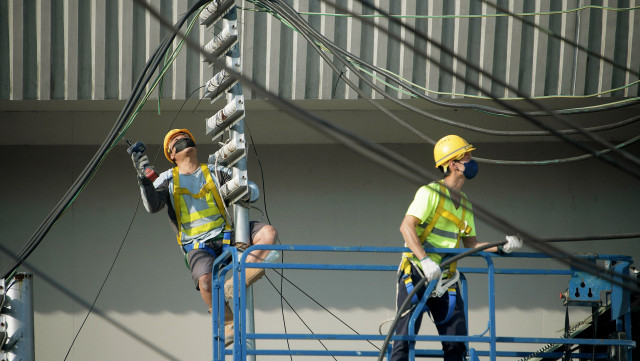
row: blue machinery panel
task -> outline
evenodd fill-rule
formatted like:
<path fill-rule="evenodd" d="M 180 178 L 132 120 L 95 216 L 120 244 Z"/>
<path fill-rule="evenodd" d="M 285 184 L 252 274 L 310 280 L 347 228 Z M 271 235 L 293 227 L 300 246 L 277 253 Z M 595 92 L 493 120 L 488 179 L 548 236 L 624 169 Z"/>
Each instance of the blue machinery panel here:
<path fill-rule="evenodd" d="M 479 351 L 469 346 L 469 360 L 473 361 L 482 355 L 494 361 L 499 357 L 529 357 L 533 352 L 497 351 L 498 343 L 581 345 L 614 346 L 626 351 L 626 361 L 632 361 L 631 350 L 636 344 L 631 338 L 630 295 L 628 289 L 610 281 L 601 279 L 576 269 L 564 270 L 542 269 L 495 269 L 493 259 L 503 257 L 492 253 L 480 252 L 472 256 L 482 258 L 487 263 L 487 268 L 459 268 L 461 272 L 486 274 L 488 281 L 488 305 L 489 311 L 488 336 L 454 336 L 420 335 L 395 336 L 391 339 L 406 339 L 420 341 L 457 341 L 471 343 L 485 343 L 489 345 L 489 351 Z M 626 336 L 618 339 L 555 338 L 533 337 L 497 337 L 495 307 L 495 274 L 534 275 L 562 275 L 571 276 L 565 299 L 566 303 L 592 305 L 599 301 L 602 291 L 611 296 L 611 319 L 616 321 L 616 330 Z M 213 267 L 213 361 L 224 360 L 226 356 L 236 361 L 245 361 L 248 355 L 345 356 L 378 357 L 378 351 L 313 350 L 299 350 L 247 349 L 247 340 L 324 340 L 341 340 L 383 342 L 386 336 L 374 334 L 318 334 L 246 333 L 246 313 L 239 310 L 246 310 L 246 288 L 237 286 L 245 281 L 245 257 L 254 249 L 273 249 L 281 251 L 320 252 L 366 252 L 395 253 L 408 252 L 409 248 L 393 247 L 341 247 L 319 246 L 274 246 L 252 246 L 240 255 L 233 246 L 219 257 Z M 315 264 L 289 263 L 247 263 L 247 267 L 264 268 L 319 270 L 368 271 L 397 271 L 397 265 Z M 235 315 L 241 315 L 235 319 L 233 347 L 224 348 L 224 296 L 223 287 L 225 276 L 230 270 L 233 274 L 234 294 L 232 307 Z M 585 255 L 580 257 L 594 263 L 598 260 L 604 260 L 607 267 L 615 273 L 628 275 L 632 259 L 627 256 L 603 255 Z M 411 348 L 410 359 L 417 357 L 441 357 L 442 350 L 418 350 Z M 546 255 L 538 253 L 513 253 L 507 258 L 551 258 Z M 563 352 L 549 352 L 536 355 L 535 357 L 562 358 Z M 459 254 L 465 249 L 435 249 L 437 253 Z M 467 306 L 467 288 L 465 279 L 461 276 L 461 290 Z M 592 354 L 582 354 L 573 353 L 572 358 L 592 358 Z M 607 358 L 607 354 L 595 354 L 595 359 Z M 425 295 L 429 294 L 435 284 L 431 283 Z M 418 312 L 414 312 L 411 323 L 415 322 Z M 386 353 L 388 359 L 391 350 L 390 346 Z M 423 299 L 419 307 L 427 301 Z"/>

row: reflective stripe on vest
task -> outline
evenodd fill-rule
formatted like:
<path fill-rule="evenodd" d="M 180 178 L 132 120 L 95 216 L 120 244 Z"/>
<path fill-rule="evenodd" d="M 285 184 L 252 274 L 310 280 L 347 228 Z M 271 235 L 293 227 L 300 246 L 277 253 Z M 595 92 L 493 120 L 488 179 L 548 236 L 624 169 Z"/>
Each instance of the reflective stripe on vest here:
<path fill-rule="evenodd" d="M 226 216 L 224 210 L 224 205 L 221 200 L 217 190 L 216 185 L 206 164 L 200 165 L 205 180 L 205 184 L 197 194 L 192 194 L 188 189 L 180 187 L 178 166 L 172 169 L 173 179 L 173 186 L 174 207 L 176 215 L 177 225 L 179 231 L 177 237 L 178 242 L 182 247 L 184 236 L 194 236 L 220 227 L 224 224 L 224 229 L 229 231 L 230 227 L 229 222 L 226 222 Z M 197 199 L 205 199 L 208 208 L 199 211 L 189 212 L 184 199 L 185 195 Z"/>
<path fill-rule="evenodd" d="M 432 233 L 439 235 L 446 238 L 455 239 L 456 243 L 454 248 L 458 248 L 462 234 L 468 235 L 472 230 L 465 220 L 466 212 L 468 206 L 466 198 L 463 194 L 461 200 L 462 211 L 461 219 L 457 218 L 454 214 L 444 209 L 444 205 L 447 192 L 443 181 L 438 182 L 440 193 L 439 201 L 431 221 L 419 236 L 421 242 L 425 248 L 433 248 L 433 245 L 427 242 L 428 236 Z M 437 222 L 441 216 L 454 223 L 460 232 L 456 233 L 435 228 Z M 407 269 L 407 264 L 412 258 L 419 264 L 419 260 L 410 252 L 405 252 L 403 255 L 403 259 L 400 268 L 401 270 Z M 454 272 L 457 266 L 457 262 L 453 262 L 449 267 L 449 272 Z"/>

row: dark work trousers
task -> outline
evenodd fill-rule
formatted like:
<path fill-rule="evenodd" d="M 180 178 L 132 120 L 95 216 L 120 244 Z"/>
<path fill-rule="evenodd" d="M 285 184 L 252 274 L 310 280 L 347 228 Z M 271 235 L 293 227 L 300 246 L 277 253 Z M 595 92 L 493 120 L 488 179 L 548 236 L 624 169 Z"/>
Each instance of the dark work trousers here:
<path fill-rule="evenodd" d="M 449 321 L 443 324 L 436 325 L 439 335 L 467 335 L 466 322 L 464 311 L 464 304 L 456 283 L 456 305 Z M 448 311 L 449 299 L 448 292 L 438 298 L 432 297 L 428 299 L 426 304 L 435 322 L 438 322 L 445 319 Z M 466 351 L 466 345 L 462 342 L 442 342 L 442 346 L 444 353 L 444 361 L 461 361 L 465 359 Z M 409 346 L 410 341 L 394 340 L 390 361 L 401 361 L 408 360 Z M 405 312 L 413 306 L 410 302 L 402 311 L 407 313 L 397 322 L 395 333 L 397 335 L 408 335 L 409 321 L 413 312 Z M 398 276 L 396 310 L 400 307 L 406 298 L 408 293 L 401 274 Z M 415 286 L 421 280 L 422 274 L 412 264 L 412 281 Z M 424 314 L 416 319 L 415 326 L 415 334 L 418 334 Z M 422 298 L 426 287 L 421 287 L 417 293 L 418 299 Z"/>

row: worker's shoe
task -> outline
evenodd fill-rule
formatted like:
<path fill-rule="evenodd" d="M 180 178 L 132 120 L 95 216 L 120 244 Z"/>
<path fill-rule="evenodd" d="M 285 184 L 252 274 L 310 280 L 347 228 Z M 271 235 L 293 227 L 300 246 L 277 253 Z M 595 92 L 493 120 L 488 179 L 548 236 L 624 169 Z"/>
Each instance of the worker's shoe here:
<path fill-rule="evenodd" d="M 224 328 L 225 334 L 225 347 L 228 346 L 234 342 L 234 328 L 233 313 L 228 303 L 229 302 L 225 302 L 225 330 Z M 211 307 L 208 311 L 210 315 L 212 312 L 212 308 Z"/>
<path fill-rule="evenodd" d="M 232 319 L 231 321 L 229 321 L 225 322 L 225 347 L 228 346 L 234 342 L 234 323 Z"/>
<path fill-rule="evenodd" d="M 246 287 L 250 286 L 261 278 L 265 273 L 265 268 L 246 268 L 245 275 L 246 273 Z M 230 279 L 225 282 L 224 289 L 224 294 L 227 299 L 233 299 L 233 279 Z"/>

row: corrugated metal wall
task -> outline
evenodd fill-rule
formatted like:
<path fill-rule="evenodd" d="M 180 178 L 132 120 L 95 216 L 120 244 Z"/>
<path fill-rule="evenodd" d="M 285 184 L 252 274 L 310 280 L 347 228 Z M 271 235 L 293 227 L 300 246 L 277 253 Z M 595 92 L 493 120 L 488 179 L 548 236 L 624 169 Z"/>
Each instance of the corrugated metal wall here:
<path fill-rule="evenodd" d="M 126 99 L 143 66 L 167 31 L 132 0 L 2 0 L 0 4 L 0 99 L 20 100 L 25 99 Z M 479 0 L 405 1 L 375 0 L 375 4 L 395 15 L 410 15 L 401 19 L 525 93 L 536 96 L 553 95 L 589 95 L 604 92 L 603 96 L 638 96 L 637 76 L 616 68 L 514 18 L 497 14 L 494 8 Z M 255 8 L 250 2 L 239 0 L 244 73 L 273 92 L 290 99 L 356 99 L 358 94 L 346 86 L 301 37 L 270 14 L 249 10 Z M 517 14 L 542 13 L 525 17 L 540 26 L 605 56 L 637 73 L 640 69 L 640 0 L 551 0 L 519 1 L 497 0 L 497 5 Z M 287 0 L 316 29 L 340 46 L 374 65 L 387 69 L 428 90 L 432 96 L 452 97 L 456 94 L 480 94 L 472 86 L 440 70 L 439 65 L 414 54 L 410 48 L 388 39 L 385 33 L 352 17 L 335 15 L 337 10 L 319 0 Z M 163 99 L 184 99 L 206 82 L 214 73 L 195 51 L 185 48 L 168 68 L 161 89 Z M 499 96 L 508 97 L 513 95 L 487 77 L 476 73 L 409 32 L 381 17 L 374 17 L 376 22 L 398 33 L 434 58 Z M 149 2 L 174 22 L 196 1 L 149 0 Z M 197 25 L 189 35 L 204 45 L 212 37 L 214 30 L 207 30 Z M 356 0 L 336 0 L 339 4 L 366 15 L 374 14 Z M 371 88 L 346 72 L 366 92 L 374 96 Z M 388 87 L 386 92 L 397 97 L 408 97 Z M 606 91 L 634 84 L 614 92 Z"/>

